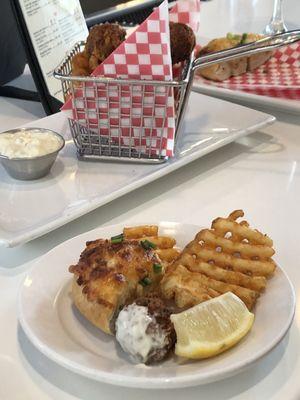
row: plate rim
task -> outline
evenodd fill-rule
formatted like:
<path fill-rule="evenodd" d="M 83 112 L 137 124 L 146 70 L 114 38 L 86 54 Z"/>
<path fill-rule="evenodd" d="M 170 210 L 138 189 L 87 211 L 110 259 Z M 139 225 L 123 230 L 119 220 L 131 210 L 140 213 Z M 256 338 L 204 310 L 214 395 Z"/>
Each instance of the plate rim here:
<path fill-rule="evenodd" d="M 294 319 L 296 304 L 295 290 L 286 272 L 276 263 L 284 277 L 290 289 L 292 305 L 285 325 L 271 342 L 255 355 L 251 356 L 246 362 L 242 361 L 237 362 L 230 367 L 227 367 L 225 371 L 221 368 L 216 372 L 204 373 L 198 373 L 186 374 L 182 377 L 178 376 L 166 378 L 147 377 L 146 382 L 140 377 L 130 376 L 126 376 L 126 381 L 121 373 L 109 373 L 100 370 L 99 376 L 99 369 L 89 368 L 81 368 L 78 362 L 71 361 L 71 363 L 63 356 L 52 350 L 38 338 L 28 324 L 22 310 L 22 296 L 24 288 L 24 283 L 27 278 L 40 267 L 39 262 L 50 253 L 54 253 L 58 248 L 62 248 L 65 244 L 84 236 L 100 230 L 107 230 L 119 227 L 124 227 L 124 223 L 116 223 L 118 224 L 106 225 L 84 232 L 65 241 L 56 246 L 35 261 L 32 266 L 27 272 L 19 287 L 17 303 L 17 318 L 29 341 L 43 354 L 51 360 L 69 370 L 82 376 L 101 382 L 118 386 L 125 387 L 149 389 L 166 389 L 199 386 L 207 383 L 224 379 L 239 373 L 257 362 L 266 355 L 281 342 L 290 329 Z M 202 227 L 196 224 L 183 223 L 175 221 L 160 221 L 155 224 L 159 224 L 185 225 L 199 229 Z M 140 224 L 154 224 L 154 221 L 136 221 Z"/>
<path fill-rule="evenodd" d="M 237 101 L 246 102 L 240 104 L 248 107 L 253 106 L 270 107 L 274 107 L 276 112 L 286 112 L 293 115 L 298 115 L 300 108 L 300 100 L 294 100 L 278 98 L 273 98 L 269 96 L 258 95 L 253 93 L 249 93 L 242 91 L 218 87 L 212 86 L 198 82 L 195 80 L 192 87 L 193 91 L 201 94 L 215 97 L 225 101 Z"/>

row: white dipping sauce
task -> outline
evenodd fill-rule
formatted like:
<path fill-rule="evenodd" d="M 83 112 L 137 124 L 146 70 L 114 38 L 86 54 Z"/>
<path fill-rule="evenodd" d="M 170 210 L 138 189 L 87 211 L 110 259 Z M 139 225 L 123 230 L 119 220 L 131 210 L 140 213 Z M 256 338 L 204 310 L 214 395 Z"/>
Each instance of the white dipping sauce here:
<path fill-rule="evenodd" d="M 5 156 L 9 158 L 31 158 L 45 155 L 53 152 L 59 149 L 62 144 L 62 140 L 54 133 L 50 131 L 40 131 L 36 129 L 30 130 L 21 130 L 14 133 L 6 133 L 0 134 L 0 154 Z"/>
<path fill-rule="evenodd" d="M 166 336 L 162 331 L 150 334 L 145 333 L 150 322 L 155 322 L 155 319 L 148 315 L 148 311 L 147 307 L 131 304 L 123 309 L 120 313 L 116 321 L 116 338 L 119 343 L 125 352 L 129 353 L 134 362 L 146 362 L 149 354 L 151 350 L 163 348 L 166 342 Z"/>

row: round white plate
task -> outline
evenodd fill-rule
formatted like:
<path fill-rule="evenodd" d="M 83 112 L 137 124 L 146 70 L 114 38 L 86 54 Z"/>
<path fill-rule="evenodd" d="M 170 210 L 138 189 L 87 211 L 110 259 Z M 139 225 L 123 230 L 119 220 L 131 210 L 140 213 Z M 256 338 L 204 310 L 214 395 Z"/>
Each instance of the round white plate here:
<path fill-rule="evenodd" d="M 102 237 L 108 237 L 121 233 L 124 225 L 115 225 L 97 229 L 74 238 L 58 246 L 43 256 L 25 278 L 19 295 L 19 320 L 27 336 L 38 349 L 52 360 L 75 372 L 96 380 L 117 385 L 141 388 L 171 388 L 198 385 L 225 378 L 239 372 L 266 354 L 281 341 L 287 332 L 292 322 L 295 308 L 295 298 L 292 286 L 282 269 L 277 268 L 275 275 L 269 280 L 266 292 L 260 297 L 255 310 L 255 320 L 252 330 L 237 346 L 215 358 L 199 361 L 189 361 L 174 357 L 156 366 L 133 365 L 119 347 L 114 338 L 103 333 L 92 325 L 75 310 L 70 297 L 70 289 L 71 275 L 68 271 L 68 266 L 76 262 L 87 241 Z M 178 246 L 182 247 L 193 238 L 196 232 L 200 230 L 199 226 L 176 223 L 160 222 L 160 234 L 175 236 Z"/>

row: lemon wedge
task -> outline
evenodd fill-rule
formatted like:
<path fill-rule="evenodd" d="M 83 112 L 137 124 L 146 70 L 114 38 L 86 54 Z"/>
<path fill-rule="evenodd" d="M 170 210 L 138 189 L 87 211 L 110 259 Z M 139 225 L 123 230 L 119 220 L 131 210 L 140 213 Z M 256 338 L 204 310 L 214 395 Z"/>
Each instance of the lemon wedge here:
<path fill-rule="evenodd" d="M 253 324 L 254 318 L 254 314 L 248 311 L 247 307 L 237 296 L 230 292 L 227 293 L 208 301 L 199 304 L 185 311 L 178 314 L 172 314 L 171 317 L 177 336 L 177 341 L 175 349 L 175 353 L 180 356 L 195 359 L 208 358 L 216 355 L 232 347 L 246 335 L 250 330 Z"/>

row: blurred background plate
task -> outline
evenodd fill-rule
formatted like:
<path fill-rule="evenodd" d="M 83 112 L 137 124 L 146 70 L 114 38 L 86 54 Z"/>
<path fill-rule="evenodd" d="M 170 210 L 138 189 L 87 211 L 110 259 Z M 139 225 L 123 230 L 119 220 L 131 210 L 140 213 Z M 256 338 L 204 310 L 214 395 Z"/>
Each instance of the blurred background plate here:
<path fill-rule="evenodd" d="M 300 89 L 300 60 L 300 45 L 297 43 L 293 45 L 277 50 L 278 57 L 274 57 L 265 64 L 253 72 L 249 72 L 240 76 L 231 78 L 222 82 L 215 82 L 196 75 L 193 84 L 193 90 L 208 95 L 231 101 L 242 103 L 248 106 L 259 107 L 269 107 L 277 111 L 293 113 L 298 115 L 300 112 L 300 99 L 290 99 L 286 97 L 299 97 Z M 197 43 L 202 47 L 208 43 L 210 39 L 198 36 Z M 279 96 L 281 92 L 283 97 L 273 97 L 266 95 L 256 94 L 263 92 L 267 93 L 268 91 Z M 290 86 L 288 84 L 289 80 L 294 83 Z M 293 79 L 286 79 L 293 74 Z M 282 58 L 285 62 L 279 62 Z M 270 67 L 268 74 L 268 65 Z M 277 67 L 280 63 L 281 67 Z M 239 91 L 238 87 L 242 88 Z"/>

